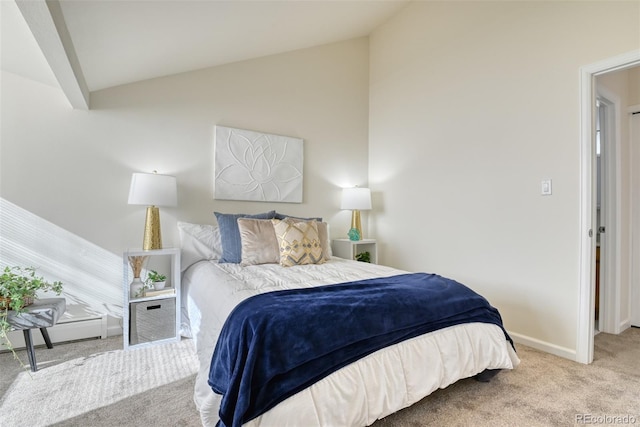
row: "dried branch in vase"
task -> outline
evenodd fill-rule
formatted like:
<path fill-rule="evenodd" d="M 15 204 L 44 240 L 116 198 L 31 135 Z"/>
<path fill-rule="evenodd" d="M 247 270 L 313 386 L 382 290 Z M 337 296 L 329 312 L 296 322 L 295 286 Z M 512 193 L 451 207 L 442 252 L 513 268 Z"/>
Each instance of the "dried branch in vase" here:
<path fill-rule="evenodd" d="M 133 272 L 134 278 L 139 278 L 141 274 L 142 269 L 148 257 L 149 256 L 129 256 L 128 259 Z"/>

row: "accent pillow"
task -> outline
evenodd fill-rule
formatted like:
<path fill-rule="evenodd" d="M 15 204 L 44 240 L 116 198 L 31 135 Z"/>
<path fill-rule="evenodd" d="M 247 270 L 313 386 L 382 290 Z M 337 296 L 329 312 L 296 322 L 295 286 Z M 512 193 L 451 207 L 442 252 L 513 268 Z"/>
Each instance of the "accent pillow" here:
<path fill-rule="evenodd" d="M 322 218 L 316 218 L 284 217 L 282 214 L 276 212 L 275 219 L 283 219 L 290 218 L 299 221 L 305 221 L 316 220 L 317 222 L 318 233 L 320 241 L 323 251 L 323 256 L 326 261 L 330 260 L 332 256 L 332 252 L 329 231 L 329 226 L 326 222 L 322 222 Z"/>
<path fill-rule="evenodd" d="M 323 257 L 325 261 L 330 260 L 332 256 L 332 252 L 330 239 L 329 232 L 329 225 L 325 222 L 317 222 L 318 233 L 322 248 L 323 252 Z"/>
<path fill-rule="evenodd" d="M 241 265 L 253 265 L 273 263 L 280 263 L 280 257 L 278 243 L 275 233 L 274 226 L 270 220 L 243 218 L 237 219 L 241 242 Z"/>
<path fill-rule="evenodd" d="M 185 270 L 190 266 L 195 263 L 202 260 L 218 260 L 222 255 L 221 238 L 219 228 L 214 225 L 195 224 L 182 222 L 177 223 L 179 233 L 181 252 L 181 271 Z"/>
<path fill-rule="evenodd" d="M 217 220 L 221 235 L 222 251 L 222 256 L 219 261 L 221 263 L 240 263 L 241 259 L 241 241 L 237 221 L 238 218 L 272 219 L 275 215 L 275 211 L 269 211 L 269 212 L 252 215 L 246 214 L 226 214 L 214 212 Z"/>
<path fill-rule="evenodd" d="M 272 220 L 280 252 L 280 265 L 287 267 L 296 265 L 317 264 L 324 263 L 323 251 L 318 234 L 317 223 L 315 220 L 309 221 L 298 221 L 294 219 L 288 218 L 284 220 Z"/>

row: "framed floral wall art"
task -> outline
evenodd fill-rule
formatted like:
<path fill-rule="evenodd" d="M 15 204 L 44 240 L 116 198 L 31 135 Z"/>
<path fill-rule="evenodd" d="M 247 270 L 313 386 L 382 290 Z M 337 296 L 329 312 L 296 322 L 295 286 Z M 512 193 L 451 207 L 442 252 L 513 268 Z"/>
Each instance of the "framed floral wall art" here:
<path fill-rule="evenodd" d="M 214 198 L 224 200 L 279 202 L 301 203 L 303 187 L 303 143 L 302 139 L 220 126 L 216 126 L 214 148 Z"/>

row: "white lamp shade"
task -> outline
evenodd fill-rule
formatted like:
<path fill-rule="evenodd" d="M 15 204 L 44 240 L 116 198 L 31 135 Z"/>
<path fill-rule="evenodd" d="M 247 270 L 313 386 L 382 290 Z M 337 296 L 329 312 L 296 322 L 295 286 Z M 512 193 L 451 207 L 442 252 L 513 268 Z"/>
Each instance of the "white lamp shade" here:
<path fill-rule="evenodd" d="M 128 201 L 128 204 L 136 205 L 157 206 L 177 206 L 177 189 L 176 178 L 172 176 L 156 174 L 134 173 L 132 176 Z"/>
<path fill-rule="evenodd" d="M 341 209 L 348 210 L 370 210 L 372 206 L 371 205 L 371 193 L 369 188 L 353 187 L 355 188 L 344 188 L 342 192 Z"/>

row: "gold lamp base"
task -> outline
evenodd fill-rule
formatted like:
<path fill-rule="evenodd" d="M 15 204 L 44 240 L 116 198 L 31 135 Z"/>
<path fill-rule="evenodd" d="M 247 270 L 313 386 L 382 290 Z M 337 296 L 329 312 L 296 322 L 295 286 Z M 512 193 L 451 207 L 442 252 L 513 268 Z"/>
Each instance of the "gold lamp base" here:
<path fill-rule="evenodd" d="M 360 210 L 352 210 L 351 228 L 354 229 L 358 230 L 360 238 L 359 240 L 363 240 L 363 235 L 361 223 L 361 219 Z"/>
<path fill-rule="evenodd" d="M 159 208 L 155 206 L 147 206 L 143 245 L 143 250 L 147 250 L 162 249 L 160 219 Z"/>

